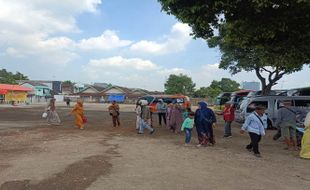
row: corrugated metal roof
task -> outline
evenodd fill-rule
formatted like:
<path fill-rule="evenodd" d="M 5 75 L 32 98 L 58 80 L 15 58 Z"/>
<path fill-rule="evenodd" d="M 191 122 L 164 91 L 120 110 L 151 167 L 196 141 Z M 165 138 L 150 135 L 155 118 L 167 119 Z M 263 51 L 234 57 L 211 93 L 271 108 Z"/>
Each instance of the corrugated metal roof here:
<path fill-rule="evenodd" d="M 19 85 L 5 84 L 0 84 L 0 88 L 1 90 L 16 91 L 32 91 L 32 90 L 31 88 L 27 88 Z"/>

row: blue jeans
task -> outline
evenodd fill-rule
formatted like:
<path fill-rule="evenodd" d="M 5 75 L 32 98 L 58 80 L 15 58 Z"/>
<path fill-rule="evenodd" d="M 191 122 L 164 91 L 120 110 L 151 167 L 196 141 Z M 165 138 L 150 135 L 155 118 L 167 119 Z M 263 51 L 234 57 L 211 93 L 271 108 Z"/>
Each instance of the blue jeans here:
<path fill-rule="evenodd" d="M 231 136 L 232 135 L 231 130 L 231 123 L 233 122 L 229 121 L 225 121 L 224 128 L 224 135 L 228 135 Z"/>
<path fill-rule="evenodd" d="M 155 129 L 152 129 L 148 123 L 142 119 L 140 119 L 140 122 L 139 133 L 144 133 L 144 129 L 146 128 L 151 132 Z"/>
<path fill-rule="evenodd" d="M 192 129 L 187 128 L 183 129 L 185 130 L 185 142 L 186 144 L 190 143 L 192 134 Z"/>

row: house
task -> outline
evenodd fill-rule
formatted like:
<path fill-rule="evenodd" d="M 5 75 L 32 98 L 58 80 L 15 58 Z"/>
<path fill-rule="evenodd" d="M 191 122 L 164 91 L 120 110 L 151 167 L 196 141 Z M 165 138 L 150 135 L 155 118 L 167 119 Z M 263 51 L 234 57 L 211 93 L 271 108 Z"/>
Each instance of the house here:
<path fill-rule="evenodd" d="M 16 81 L 21 85 L 25 83 L 38 83 L 43 84 L 43 85 L 48 87 L 51 91 L 51 94 L 54 95 L 61 94 L 62 91 L 61 86 L 61 81 L 54 81 L 38 80 L 20 80 Z"/>
<path fill-rule="evenodd" d="M 79 83 L 75 83 L 77 84 L 74 84 L 73 94 L 74 92 L 75 94 L 81 92 L 82 91 L 90 85 L 86 85 Z"/>
<path fill-rule="evenodd" d="M 28 98 L 30 102 L 42 102 L 47 101 L 47 99 L 52 97 L 52 91 L 47 85 L 34 81 L 27 81 L 29 82 L 25 82 L 22 84 L 21 85 L 27 88 L 31 88 L 32 90 L 32 92 L 28 94 Z"/>
<path fill-rule="evenodd" d="M 32 91 L 32 89 L 31 88 L 27 88 L 19 85 L 3 84 L 0 84 L 0 102 L 3 103 L 15 103 L 13 102 L 21 103 L 25 103 L 27 100 L 27 93 Z"/>
<path fill-rule="evenodd" d="M 105 89 L 105 88 L 98 86 L 94 86 L 90 85 L 79 92 L 74 94 L 75 95 L 79 95 L 81 99 L 83 99 L 84 102 L 103 102 L 104 100 L 104 93 L 101 92 Z"/>
<path fill-rule="evenodd" d="M 105 83 L 94 83 L 93 86 L 98 86 L 104 88 L 108 88 L 109 86 L 109 84 Z"/>
<path fill-rule="evenodd" d="M 74 93 L 74 84 L 70 83 L 63 83 L 61 84 L 62 94 L 65 95 L 69 95 Z"/>
<path fill-rule="evenodd" d="M 105 99 L 109 102 L 114 101 L 115 101 L 123 103 L 136 103 L 139 98 L 140 97 L 149 94 L 146 90 L 140 89 L 136 89 L 138 88 L 132 89 L 128 88 L 119 86 L 113 86 L 108 88 L 103 91 Z"/>
<path fill-rule="evenodd" d="M 123 103 L 125 100 L 127 93 L 127 89 L 117 86 L 112 86 L 107 88 L 103 91 L 105 100 L 109 102 L 110 102 L 114 101 Z"/>

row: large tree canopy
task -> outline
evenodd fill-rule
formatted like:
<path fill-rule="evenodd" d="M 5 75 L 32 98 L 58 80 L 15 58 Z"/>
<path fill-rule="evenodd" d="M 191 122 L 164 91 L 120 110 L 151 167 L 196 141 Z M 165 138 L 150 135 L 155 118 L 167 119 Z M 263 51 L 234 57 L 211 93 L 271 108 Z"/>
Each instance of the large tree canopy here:
<path fill-rule="evenodd" d="M 165 93 L 170 94 L 179 94 L 188 95 L 192 95 L 194 92 L 195 83 L 193 83 L 192 79 L 186 75 L 181 74 L 179 75 L 171 74 L 165 84 Z"/>
<path fill-rule="evenodd" d="M 188 23 L 192 28 L 194 37 L 206 39 L 211 47 L 219 46 L 222 53 L 222 58 L 220 68 L 228 69 L 234 74 L 242 70 L 251 71 L 255 71 L 262 84 L 264 90 L 268 91 L 284 75 L 301 70 L 304 64 L 309 64 L 310 60 L 310 0 L 239 0 L 233 1 L 219 0 L 215 1 L 197 0 L 193 1 L 183 0 L 159 0 L 162 5 L 164 11 L 175 16 L 184 23 Z M 261 73 L 266 72 L 268 75 L 265 79 Z"/>

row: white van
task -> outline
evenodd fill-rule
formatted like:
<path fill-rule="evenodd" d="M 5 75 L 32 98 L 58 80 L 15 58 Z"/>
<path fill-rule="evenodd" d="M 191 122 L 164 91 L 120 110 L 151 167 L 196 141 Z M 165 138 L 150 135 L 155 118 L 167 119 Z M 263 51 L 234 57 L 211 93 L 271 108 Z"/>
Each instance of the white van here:
<path fill-rule="evenodd" d="M 239 108 L 235 113 L 235 117 L 237 122 L 244 122 L 245 118 L 251 113 L 255 110 L 253 108 L 257 105 L 262 105 L 267 108 L 266 109 L 266 113 L 268 116 L 269 121 L 269 125 L 275 126 L 277 122 L 278 113 L 279 107 L 279 102 L 282 101 L 291 101 L 292 103 L 292 107 L 295 107 L 300 109 L 303 110 L 303 114 L 301 115 L 301 119 L 306 116 L 304 114 L 310 111 L 310 96 L 263 96 L 261 97 L 257 97 L 248 99 L 241 103 L 241 104 Z"/>

